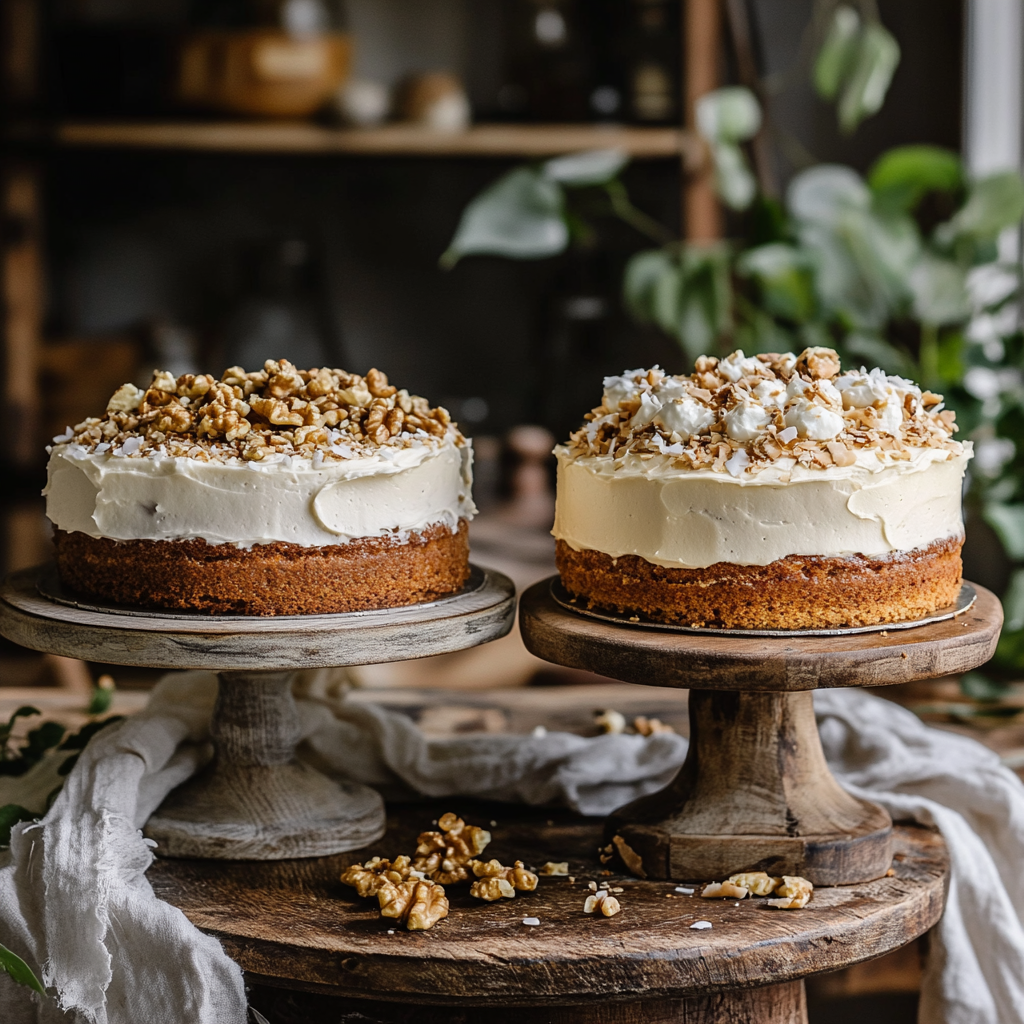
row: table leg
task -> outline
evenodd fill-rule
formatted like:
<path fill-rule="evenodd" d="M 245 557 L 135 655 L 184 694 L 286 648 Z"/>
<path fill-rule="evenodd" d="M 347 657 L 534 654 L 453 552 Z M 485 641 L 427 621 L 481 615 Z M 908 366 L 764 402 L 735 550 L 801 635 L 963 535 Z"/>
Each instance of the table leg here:
<path fill-rule="evenodd" d="M 667 788 L 622 807 L 609 818 L 606 833 L 632 871 L 646 877 L 695 880 L 720 879 L 742 870 L 764 870 L 774 875 L 802 875 L 818 885 L 852 884 L 881 877 L 891 865 L 891 820 L 885 809 L 847 793 L 831 775 L 822 752 L 810 691 L 783 693 L 691 690 L 689 701 L 691 733 L 688 757 L 674 781 Z"/>
<path fill-rule="evenodd" d="M 157 842 L 160 856 L 243 860 L 269 860 L 330 855 L 365 846 L 385 834 L 384 803 L 375 791 L 363 785 L 336 782 L 294 758 L 299 737 L 299 721 L 288 672 L 222 672 L 210 731 L 216 753 L 207 769 L 172 791 L 146 825 L 145 834 Z"/>

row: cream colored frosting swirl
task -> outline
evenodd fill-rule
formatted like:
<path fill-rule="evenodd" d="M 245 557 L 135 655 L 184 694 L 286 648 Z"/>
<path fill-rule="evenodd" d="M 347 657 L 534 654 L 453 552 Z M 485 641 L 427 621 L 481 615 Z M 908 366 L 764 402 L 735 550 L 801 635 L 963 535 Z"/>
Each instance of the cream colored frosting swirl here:
<path fill-rule="evenodd" d="M 471 497 L 472 451 L 469 441 L 459 444 L 451 433 L 442 439 L 415 440 L 403 448 L 382 448 L 348 458 L 328 460 L 290 455 L 269 455 L 259 462 L 201 460 L 149 452 L 145 455 L 127 454 L 120 450 L 92 451 L 74 442 L 54 446 L 48 463 L 47 516 L 59 529 L 122 541 L 202 539 L 213 544 L 227 543 L 244 548 L 278 541 L 309 546 L 341 544 L 355 538 L 393 534 L 403 539 L 410 533 L 440 523 L 455 531 L 461 518 L 471 518 L 476 510 Z"/>

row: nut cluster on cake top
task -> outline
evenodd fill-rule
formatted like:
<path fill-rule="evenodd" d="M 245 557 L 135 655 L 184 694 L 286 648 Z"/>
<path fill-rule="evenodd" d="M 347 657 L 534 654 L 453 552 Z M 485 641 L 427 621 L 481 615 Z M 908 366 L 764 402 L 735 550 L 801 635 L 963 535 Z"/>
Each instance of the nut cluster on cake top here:
<path fill-rule="evenodd" d="M 385 457 L 395 449 L 438 443 L 449 436 L 458 444 L 465 442 L 443 407 L 433 407 L 424 399 L 390 385 L 385 374 L 372 368 L 365 377 L 338 369 L 300 370 L 286 360 L 268 360 L 260 371 L 248 372 L 237 366 L 229 368 L 219 380 L 208 374 L 187 374 L 176 378 L 166 371 L 156 371 L 147 390 L 126 383 L 110 398 L 104 417 L 91 417 L 54 439 L 54 444 L 75 443 L 92 452 L 135 457 L 155 454 L 209 461 L 244 461 L 260 463 L 273 455 L 306 457 L 317 463 L 381 454 Z"/>
<path fill-rule="evenodd" d="M 573 434 L 567 447 L 572 457 L 601 455 L 621 459 L 631 454 L 645 461 L 659 455 L 670 457 L 678 468 L 709 469 L 738 477 L 779 463 L 822 469 L 855 465 L 859 454 L 874 452 L 883 463 L 910 460 L 914 449 L 940 448 L 958 452 L 963 448 L 953 437 L 956 414 L 943 408 L 942 396 L 923 390 L 909 380 L 862 368 L 841 373 L 840 359 L 833 349 L 814 347 L 799 353 L 745 355 L 740 349 L 723 358 L 700 356 L 691 375 L 667 376 L 660 368 L 632 370 L 604 380 L 603 403 L 585 416 L 586 424 Z"/>

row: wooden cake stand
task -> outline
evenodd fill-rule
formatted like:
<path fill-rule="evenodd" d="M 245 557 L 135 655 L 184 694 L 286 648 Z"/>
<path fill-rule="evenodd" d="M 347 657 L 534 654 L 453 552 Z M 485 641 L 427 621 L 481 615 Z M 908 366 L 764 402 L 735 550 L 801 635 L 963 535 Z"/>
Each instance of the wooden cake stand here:
<path fill-rule="evenodd" d="M 690 688 L 690 745 L 686 760 L 675 780 L 664 789 L 620 808 L 606 821 L 605 840 L 612 842 L 628 868 L 643 879 L 721 879 L 737 871 L 752 870 L 804 876 L 817 885 L 831 886 L 865 882 L 883 876 L 892 863 L 892 820 L 882 807 L 847 793 L 829 772 L 818 735 L 811 691 L 820 687 L 876 686 L 962 673 L 987 661 L 994 651 L 1002 622 L 1002 609 L 996 596 L 978 585 L 975 605 L 955 618 L 910 629 L 832 636 L 759 637 L 677 633 L 597 621 L 562 607 L 551 594 L 551 580 L 543 580 L 523 594 L 520 609 L 521 631 L 528 650 L 547 661 L 637 683 Z"/>
<path fill-rule="evenodd" d="M 385 829 L 384 804 L 377 792 L 365 786 L 336 782 L 296 759 L 295 748 L 301 738 L 298 713 L 290 688 L 290 674 L 297 669 L 350 666 L 403 660 L 466 649 L 508 634 L 514 620 L 515 594 L 513 582 L 500 573 L 476 568 L 464 592 L 426 605 L 338 615 L 271 617 L 202 617 L 63 604 L 52 565 L 12 573 L 0 591 L 0 634 L 19 645 L 43 652 L 105 663 L 173 669 L 205 669 L 221 673 L 210 731 L 215 754 L 206 769 L 171 792 L 147 824 L 144 832 L 158 843 L 161 856 L 253 860 L 327 856 L 362 847 L 382 836 Z"/>

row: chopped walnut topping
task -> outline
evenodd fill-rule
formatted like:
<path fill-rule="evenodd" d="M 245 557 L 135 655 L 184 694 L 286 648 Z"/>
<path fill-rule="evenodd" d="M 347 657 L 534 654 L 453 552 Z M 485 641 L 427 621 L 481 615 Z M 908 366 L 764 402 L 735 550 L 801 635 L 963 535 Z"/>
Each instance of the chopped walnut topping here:
<path fill-rule="evenodd" d="M 261 463 L 270 457 L 295 456 L 313 461 L 315 465 L 377 454 L 388 449 L 436 444 L 449 435 L 459 446 L 465 442 L 445 409 L 431 406 L 425 399 L 397 390 L 379 370 L 371 369 L 365 378 L 339 369 L 300 370 L 286 360 L 268 360 L 261 371 L 247 372 L 237 365 L 226 370 L 219 381 L 207 374 L 178 376 L 158 370 L 145 391 L 126 383 L 109 400 L 104 416 L 86 419 L 53 442 L 80 445 L 93 452 L 103 443 L 112 456 L 144 457 L 157 455 L 194 458 L 201 461 Z"/>
<path fill-rule="evenodd" d="M 866 456 L 889 462 L 908 461 L 916 450 L 931 448 L 959 454 L 963 448 L 952 436 L 956 430 L 954 413 L 942 407 L 942 398 L 906 380 L 863 368 L 842 373 L 838 355 L 831 349 L 815 347 L 798 354 L 764 354 L 748 358 L 740 350 L 723 359 L 701 356 L 692 375 L 668 376 L 658 368 L 633 370 L 605 379 L 603 403 L 586 415 L 584 425 L 572 435 L 566 449 L 570 457 L 601 456 L 645 466 L 658 456 L 680 470 L 708 470 L 741 478 L 775 466 L 781 479 L 798 466 L 811 470 L 850 467 Z"/>

